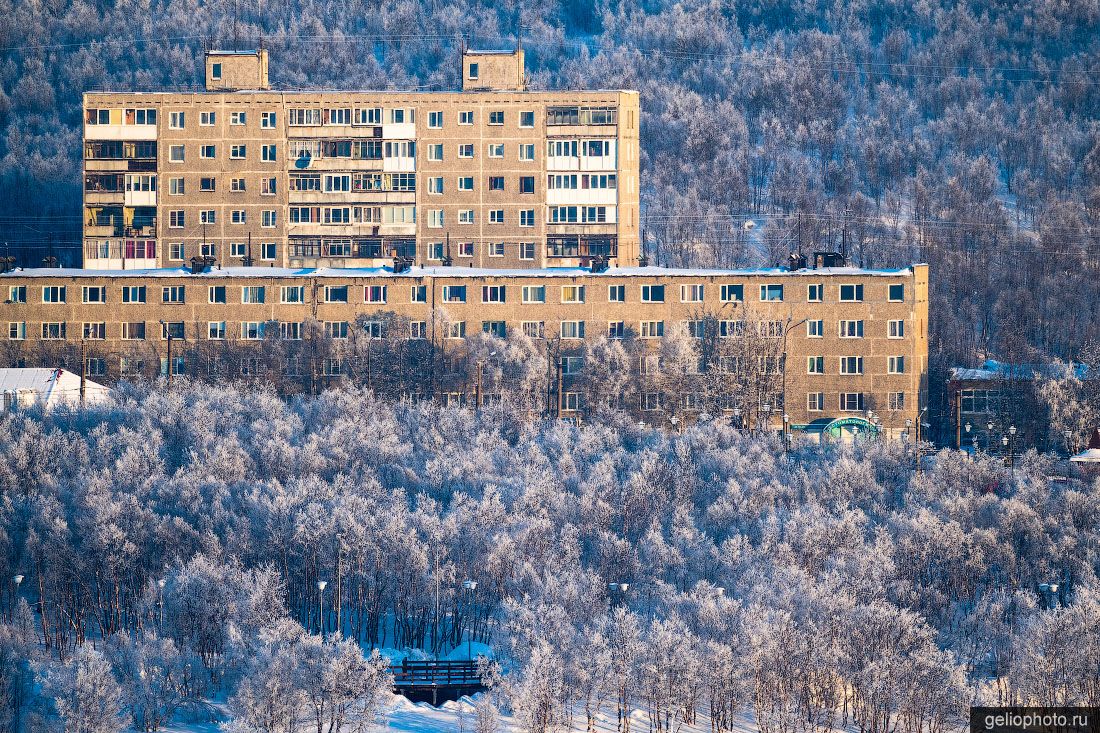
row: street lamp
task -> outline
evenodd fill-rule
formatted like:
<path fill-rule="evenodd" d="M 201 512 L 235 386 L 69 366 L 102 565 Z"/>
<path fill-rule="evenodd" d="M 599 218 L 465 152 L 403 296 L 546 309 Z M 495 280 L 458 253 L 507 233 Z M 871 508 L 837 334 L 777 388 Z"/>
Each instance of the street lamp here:
<path fill-rule="evenodd" d="M 625 601 L 625 596 L 630 587 L 630 583 L 620 582 L 608 582 L 608 588 L 611 604 L 614 608 L 617 600 L 620 603 Z"/>
<path fill-rule="evenodd" d="M 474 592 L 477 587 L 477 582 L 473 580 L 468 579 L 463 581 L 462 586 L 463 590 L 468 594 L 468 605 L 472 607 L 472 600 Z M 473 626 L 471 621 L 467 634 L 468 644 L 468 658 L 472 661 L 472 644 Z M 469 610 L 467 615 L 470 615 Z"/>
<path fill-rule="evenodd" d="M 673 429 L 679 432 L 679 427 L 680 419 L 677 415 L 670 416 L 670 421 L 673 427 Z"/>
<path fill-rule="evenodd" d="M 324 634 L 324 621 L 323 612 L 324 608 L 323 599 L 323 595 L 328 582 L 320 579 L 317 583 L 317 587 L 319 591 L 319 625 L 320 633 L 323 640 Z"/>
<path fill-rule="evenodd" d="M 783 431 L 785 452 L 790 453 L 790 437 L 789 426 L 790 418 L 788 413 L 784 412 L 782 416 L 783 424 Z"/>

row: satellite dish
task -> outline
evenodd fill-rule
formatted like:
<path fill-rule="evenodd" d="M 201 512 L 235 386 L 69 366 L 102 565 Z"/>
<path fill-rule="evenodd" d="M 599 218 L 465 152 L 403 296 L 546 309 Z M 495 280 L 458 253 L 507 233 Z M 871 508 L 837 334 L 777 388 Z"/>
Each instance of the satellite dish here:
<path fill-rule="evenodd" d="M 304 169 L 310 167 L 312 159 L 311 154 L 307 151 L 303 151 L 299 157 L 295 160 L 295 167 L 299 169 Z"/>

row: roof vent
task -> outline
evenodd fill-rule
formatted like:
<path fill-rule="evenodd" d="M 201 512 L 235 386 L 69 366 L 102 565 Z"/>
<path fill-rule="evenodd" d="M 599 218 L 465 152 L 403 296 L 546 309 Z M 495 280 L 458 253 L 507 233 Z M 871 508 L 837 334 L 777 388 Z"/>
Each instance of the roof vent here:
<path fill-rule="evenodd" d="M 410 270 L 413 263 L 412 259 L 406 257 L 398 256 L 396 250 L 393 251 L 393 271 L 396 275 Z"/>
<path fill-rule="evenodd" d="M 590 262 L 590 269 L 592 273 L 600 273 L 605 272 L 608 268 L 608 257 L 603 255 L 599 255 L 592 258 Z"/>
<path fill-rule="evenodd" d="M 807 265 L 807 258 L 800 252 L 793 252 L 789 254 L 788 263 L 788 269 L 791 271 L 795 271 L 805 269 Z"/>
<path fill-rule="evenodd" d="M 196 256 L 191 258 L 190 263 L 190 274 L 201 274 L 214 265 L 216 261 L 214 257 L 208 255 L 203 257 Z"/>
<path fill-rule="evenodd" d="M 837 267 L 842 267 L 846 266 L 846 258 L 841 253 L 835 252 L 814 252 L 814 269 Z"/>

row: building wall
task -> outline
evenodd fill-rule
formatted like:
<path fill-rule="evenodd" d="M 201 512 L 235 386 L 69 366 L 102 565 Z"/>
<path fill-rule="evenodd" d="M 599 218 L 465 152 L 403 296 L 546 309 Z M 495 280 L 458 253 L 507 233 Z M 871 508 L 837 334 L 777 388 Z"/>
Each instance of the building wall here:
<path fill-rule="evenodd" d="M 289 270 L 231 269 L 192 275 L 177 271 L 102 273 L 91 270 L 48 270 L 20 271 L 0 276 L 0 292 L 12 301 L 4 306 L 5 336 L 25 332 L 25 341 L 7 346 L 31 350 L 43 342 L 43 323 L 65 323 L 67 341 L 81 341 L 86 323 L 103 324 L 103 339 L 89 342 L 91 350 L 109 355 L 113 370 L 120 354 L 133 347 L 162 349 L 159 321 L 184 322 L 186 341 L 206 340 L 208 322 L 227 321 L 227 338 L 240 338 L 240 322 L 354 321 L 357 315 L 384 311 L 427 324 L 429 337 L 442 342 L 441 321 L 465 321 L 467 336 L 482 330 L 484 321 L 505 321 L 510 333 L 521 330 L 523 321 L 543 321 L 547 337 L 560 337 L 562 321 L 584 321 L 587 340 L 608 332 L 608 322 L 623 321 L 628 329 L 641 332 L 641 321 L 663 321 L 666 337 L 677 322 L 713 317 L 723 320 L 780 322 L 787 332 L 786 405 L 794 429 L 821 418 L 858 415 L 873 409 L 891 435 L 901 435 L 907 420 L 915 421 L 927 387 L 927 266 L 919 265 L 899 271 L 863 271 L 852 269 L 785 271 L 685 271 L 638 268 L 603 272 L 538 270 L 509 274 L 458 268 L 415 268 L 399 275 L 386 271 L 325 271 L 297 273 Z M 123 322 L 145 322 L 145 343 L 121 341 Z M 305 286 L 305 303 L 280 304 L 280 288 L 292 285 Z M 324 303 L 325 287 L 349 285 L 349 303 Z M 146 304 L 122 303 L 122 287 L 145 285 Z M 840 375 L 840 358 L 851 356 L 863 358 L 863 374 Z M 546 303 L 522 303 L 523 286 L 546 286 Z M 665 285 L 664 303 L 642 303 L 642 287 L 649 285 Z M 585 286 L 584 303 L 562 303 L 562 286 Z M 444 303 L 444 287 L 466 285 L 466 303 Z M 242 287 L 264 286 L 264 304 L 242 303 Z M 840 338 L 840 321 L 862 321 L 862 338 Z M 735 303 L 721 301 L 722 285 L 742 285 L 745 300 Z M 482 303 L 482 287 L 504 286 L 505 303 Z M 84 287 L 105 287 L 106 303 L 82 303 Z M 43 288 L 65 286 L 65 303 L 44 303 Z M 185 303 L 162 303 L 163 288 L 184 287 Z M 365 287 L 386 286 L 386 303 L 366 303 Z M 840 394 L 864 394 L 862 409 L 841 409 Z M 840 302 L 842 286 L 862 285 L 862 301 Z M 783 301 L 761 301 L 761 286 L 782 285 Z M 681 286 L 703 287 L 702 302 L 682 302 Z M 210 286 L 226 287 L 226 304 L 210 304 L 208 294 Z M 808 374 L 808 358 L 823 356 L 824 374 Z M 611 302 L 609 287 L 624 285 L 626 302 Z M 890 374 L 889 358 L 904 357 L 904 373 Z M 425 285 L 426 303 L 412 302 L 411 287 Z M 823 321 L 822 336 L 811 337 L 806 320 Z M 808 394 L 823 394 L 822 410 L 809 410 Z M 890 338 L 890 321 L 905 322 L 901 338 Z M 580 351 L 582 340 L 560 339 L 562 349 Z M 820 303 L 809 300 L 810 285 L 822 287 Z M 901 285 L 901 300 L 891 300 L 891 286 Z M 892 403 L 890 394 L 904 394 L 901 404 Z M 656 337 L 648 342 L 655 352 L 662 341 Z M 20 302 L 18 288 L 24 288 L 25 302 Z"/>
<path fill-rule="evenodd" d="M 253 241 L 252 256 L 258 262 L 280 266 L 378 266 L 389 260 L 393 244 L 414 239 L 416 263 L 439 263 L 437 243 L 451 241 L 454 263 L 486 267 L 529 268 L 582 265 L 587 252 L 557 249 L 568 256 L 547 256 L 547 237 L 617 238 L 618 265 L 636 265 L 639 250 L 638 97 L 636 92 L 535 92 L 511 91 L 430 93 L 298 92 L 230 91 L 198 93 L 89 93 L 85 95 L 85 266 L 104 270 L 178 266 L 204 251 L 226 266 L 241 264 L 243 250 L 230 245 Z M 333 174 L 412 174 L 416 191 L 290 192 L 291 177 Z M 605 222 L 549 223 L 548 173 L 615 176 L 616 189 L 554 192 L 549 199 L 567 206 L 602 206 Z M 377 142 L 414 155 L 367 159 L 291 154 L 293 150 L 340 141 L 372 146 Z M 552 107 L 612 109 L 616 124 L 547 124 Z M 89 176 L 155 176 L 155 191 L 94 191 Z M 349 207 L 350 223 L 292 222 L 292 207 L 334 208 Z M 606 142 L 610 155 L 597 159 L 586 156 L 547 159 L 550 140 L 586 150 L 586 143 Z M 415 207 L 415 221 L 373 221 L 390 207 Z M 340 247 L 316 251 L 306 246 L 316 239 L 351 242 L 351 257 Z M 100 144 L 120 144 L 124 155 L 111 159 L 89 157 Z M 318 124 L 291 124 L 297 109 L 321 116 Z M 430 194 L 428 178 L 443 176 L 443 194 Z M 520 193 L 521 178 L 534 176 L 533 193 Z M 457 243 L 472 242 L 473 256 L 459 257 Z M 490 177 L 504 176 L 504 191 L 489 190 Z M 473 191 L 458 191 L 458 178 L 473 177 Z M 533 145 L 533 160 L 520 160 L 520 145 Z M 521 258 L 521 243 L 534 243 L 533 257 Z M 215 178 L 215 191 L 199 190 L 203 178 Z M 459 145 L 473 145 L 473 157 L 459 158 Z M 441 127 L 430 127 L 429 113 L 442 113 Z M 489 146 L 503 144 L 503 157 L 490 157 Z M 459 211 L 472 211 L 473 223 L 459 223 Z M 533 212 L 533 226 L 521 225 L 521 212 Z M 436 144 L 443 144 L 442 161 L 430 160 Z M 380 110 L 380 121 L 367 123 L 367 110 Z M 264 113 L 275 115 L 272 128 L 260 125 Z M 201 212 L 213 210 L 213 223 L 202 224 Z M 347 110 L 351 124 L 327 112 Z M 473 124 L 459 124 L 462 112 L 472 112 Z M 232 191 L 233 178 L 244 180 L 244 191 Z M 504 256 L 496 257 L 490 246 L 504 243 Z M 233 223 L 233 211 L 244 211 L 244 223 Z M 433 211 L 443 211 L 442 227 L 431 219 Z M 183 161 L 172 160 L 176 146 L 183 146 Z M 273 160 L 264 160 L 264 146 L 273 146 Z M 489 221 L 496 211 L 503 211 L 503 224 Z M 172 180 L 183 180 L 183 193 L 174 192 Z M 530 113 L 532 125 L 521 125 L 522 113 Z M 242 146 L 240 160 L 230 156 L 235 146 Z M 503 124 L 493 124 L 493 113 L 503 114 Z M 394 123 L 394 110 L 400 110 L 405 119 Z M 182 114 L 182 126 L 173 125 L 174 114 Z M 363 124 L 355 124 L 358 110 L 363 110 Z M 243 124 L 233 124 L 233 117 L 243 114 Z M 103 210 L 103 218 L 93 218 L 96 207 Z M 212 145 L 212 158 L 202 155 Z"/>

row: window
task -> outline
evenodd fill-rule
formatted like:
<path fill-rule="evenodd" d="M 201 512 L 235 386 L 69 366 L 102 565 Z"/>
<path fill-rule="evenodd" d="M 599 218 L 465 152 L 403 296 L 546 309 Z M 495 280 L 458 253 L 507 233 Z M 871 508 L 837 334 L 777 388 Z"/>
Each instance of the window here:
<path fill-rule="evenodd" d="M 183 340 L 185 334 L 184 323 L 182 322 L 162 322 L 162 334 L 161 338 L 165 340 L 169 338 Z"/>
<path fill-rule="evenodd" d="M 122 288 L 122 303 L 146 303 L 146 286 L 126 286 Z"/>
<path fill-rule="evenodd" d="M 474 144 L 460 144 L 458 147 L 458 157 L 469 159 L 474 157 Z"/>
<path fill-rule="evenodd" d="M 489 211 L 489 224 L 504 224 L 504 210 L 500 209 L 494 209 Z"/>
<path fill-rule="evenodd" d="M 162 287 L 162 303 L 169 304 L 179 304 L 185 302 L 185 288 L 181 286 Z"/>
<path fill-rule="evenodd" d="M 888 291 L 888 299 L 892 302 L 904 302 L 904 292 L 905 288 L 904 284 L 890 284 Z"/>
<path fill-rule="evenodd" d="M 208 340 L 225 340 L 226 336 L 226 321 L 219 321 L 217 322 L 208 322 L 208 332 L 207 336 Z"/>
<path fill-rule="evenodd" d="M 564 339 L 584 339 L 584 321 L 562 321 L 560 325 L 560 336 Z"/>
<path fill-rule="evenodd" d="M 863 320 L 843 320 L 839 322 L 839 338 L 862 338 L 864 334 Z"/>
<path fill-rule="evenodd" d="M 504 125 L 504 111 L 490 111 L 489 116 L 488 125 Z"/>
<path fill-rule="evenodd" d="M 824 356 L 811 356 L 807 358 L 808 365 L 807 368 L 807 373 L 820 375 L 824 374 Z"/>
<path fill-rule="evenodd" d="M 807 336 L 811 338 L 822 338 L 824 334 L 823 324 L 823 320 L 817 319 L 819 320 L 807 320 Z"/>
<path fill-rule="evenodd" d="M 900 339 L 905 337 L 905 320 L 888 320 L 888 338 L 895 339 Z"/>
<path fill-rule="evenodd" d="M 812 392 L 807 395 L 807 411 L 812 412 L 819 412 L 824 410 L 824 393 L 820 392 Z"/>
<path fill-rule="evenodd" d="M 169 158 L 170 162 L 185 162 L 185 146 L 181 144 L 179 145 L 169 145 Z"/>
<path fill-rule="evenodd" d="M 460 125 L 470 125 L 474 124 L 474 111 L 460 111 L 458 118 Z"/>
<path fill-rule="evenodd" d="M 443 143 L 428 144 L 428 161 L 443 161 Z"/>
<path fill-rule="evenodd" d="M 41 340 L 64 340 L 66 337 L 66 323 L 62 322 L 45 322 L 41 324 Z"/>
<path fill-rule="evenodd" d="M 535 227 L 535 209 L 527 209 L 519 211 L 519 223 L 521 227 Z"/>
<path fill-rule="evenodd" d="M 234 111 L 230 113 L 230 124 L 236 126 L 246 125 L 246 112 L 242 111 Z"/>
<path fill-rule="evenodd" d="M 691 285 L 681 285 L 680 291 L 681 293 L 681 302 L 690 303 L 701 303 L 704 299 L 704 284 L 693 284 Z"/>
<path fill-rule="evenodd" d="M 505 254 L 505 244 L 502 242 L 491 242 L 487 244 L 488 257 L 503 257 Z"/>
<path fill-rule="evenodd" d="M 12 303 L 27 303 L 26 294 L 26 285 L 20 286 L 9 286 L 9 294 L 8 301 Z"/>
<path fill-rule="evenodd" d="M 100 304 L 106 302 L 106 286 L 84 286 L 82 289 L 82 303 L 87 304 Z"/>
<path fill-rule="evenodd" d="M 807 290 L 807 301 L 812 302 L 823 302 L 823 286 L 820 284 L 809 284 Z"/>
<path fill-rule="evenodd" d="M 169 260 L 180 261 L 185 260 L 186 249 L 184 244 L 179 242 L 174 242 L 169 244 Z"/>
<path fill-rule="evenodd" d="M 407 121 L 412 123 L 411 114 L 411 110 L 409 110 L 409 119 L 406 121 L 406 114 L 407 110 L 403 108 L 394 108 L 389 110 L 390 114 L 390 122 L 393 124 L 403 124 Z"/>
<path fill-rule="evenodd" d="M 718 325 L 719 337 L 726 338 L 740 337 L 745 334 L 744 321 L 720 320 Z"/>
<path fill-rule="evenodd" d="M 382 112 L 381 108 L 357 108 L 353 110 L 353 125 L 377 125 L 381 124 L 382 118 Z"/>
<path fill-rule="evenodd" d="M 608 339 L 621 339 L 625 338 L 625 321 L 610 321 L 608 324 Z"/>
<path fill-rule="evenodd" d="M 581 373 L 583 366 L 583 357 L 579 356 L 562 356 L 559 363 L 562 374 L 567 375 L 575 375 Z"/>
<path fill-rule="evenodd" d="M 625 302 L 625 285 L 611 285 L 608 289 L 608 298 L 609 302 L 616 302 L 621 303 Z"/>
<path fill-rule="evenodd" d="M 85 322 L 83 331 L 81 331 L 81 336 L 89 341 L 101 341 L 107 338 L 107 324 L 101 320 L 96 322 Z"/>
<path fill-rule="evenodd" d="M 722 284 L 720 287 L 720 300 L 723 302 L 739 302 L 743 301 L 743 285 L 737 284 Z"/>
<path fill-rule="evenodd" d="M 491 158 L 495 158 L 499 159 L 504 157 L 504 143 L 491 143 L 487 145 L 488 157 Z"/>
<path fill-rule="evenodd" d="M 277 191 L 277 179 L 272 177 L 273 178 L 265 178 L 261 179 L 261 195 L 269 196 L 272 195 L 276 195 Z M 242 190 L 244 190 L 243 185 L 242 186 Z"/>
<path fill-rule="evenodd" d="M 452 339 L 464 339 L 466 335 L 466 325 L 464 321 L 457 322 L 452 322 L 446 325 L 445 332 L 445 338 Z"/>
<path fill-rule="evenodd" d="M 905 356 L 890 356 L 888 359 L 888 374 L 905 374 Z"/>
<path fill-rule="evenodd" d="M 427 302 L 426 287 L 425 285 L 413 285 L 410 289 L 410 302 L 415 303 L 423 303 Z"/>
<path fill-rule="evenodd" d="M 185 195 L 185 179 L 181 177 L 169 178 L 169 195 Z"/>
<path fill-rule="evenodd" d="M 244 286 L 242 289 L 241 304 L 261 304 L 265 302 L 265 286 Z"/>
<path fill-rule="evenodd" d="M 506 286 L 502 285 L 497 285 L 493 286 L 482 286 L 482 303 L 502 303 L 506 302 Z"/>
<path fill-rule="evenodd" d="M 412 340 L 423 340 L 427 338 L 426 329 L 426 321 L 411 321 L 409 324 L 409 338 Z"/>
<path fill-rule="evenodd" d="M 845 356 L 840 358 L 840 366 L 839 373 L 842 375 L 859 375 L 863 374 L 863 357 L 855 356 Z"/>
<path fill-rule="evenodd" d="M 121 338 L 124 340 L 144 340 L 146 337 L 146 322 L 125 322 L 121 324 Z"/>
<path fill-rule="evenodd" d="M 263 242 L 260 244 L 261 252 L 261 260 L 276 260 L 276 242 Z"/>
<path fill-rule="evenodd" d="M 606 140 L 589 140 L 582 143 L 582 154 L 588 157 L 604 157 L 610 155 L 610 141 Z"/>
<path fill-rule="evenodd" d="M 241 322 L 241 336 L 242 340 L 259 340 L 263 339 L 264 333 L 264 322 Z"/>
<path fill-rule="evenodd" d="M 181 111 L 170 112 L 169 121 L 169 129 L 184 129 L 185 125 L 185 112 Z"/>
<path fill-rule="evenodd" d="M 364 303 L 387 303 L 387 286 L 384 285 L 364 286 Z"/>
<path fill-rule="evenodd" d="M 261 160 L 264 162 L 277 162 L 277 146 L 274 144 L 261 145 Z"/>
<path fill-rule="evenodd" d="M 324 302 L 329 303 L 348 303 L 348 286 L 325 286 L 324 291 Z"/>
<path fill-rule="evenodd" d="M 286 304 L 300 304 L 305 302 L 305 290 L 304 286 L 282 286 L 280 294 L 280 302 Z"/>
<path fill-rule="evenodd" d="M 466 286 L 460 285 L 448 285 L 443 287 L 443 301 L 450 303 L 466 303 Z"/>
<path fill-rule="evenodd" d="M 205 159 L 212 159 L 216 157 L 216 144 L 200 145 L 200 158 Z"/>
<path fill-rule="evenodd" d="M 434 209 L 432 210 L 428 210 L 428 217 L 427 226 L 430 228 L 442 228 L 444 225 L 444 210 Z"/>
<path fill-rule="evenodd" d="M 641 285 L 641 302 L 646 303 L 663 303 L 665 296 L 665 285 Z"/>
<path fill-rule="evenodd" d="M 317 126 L 321 124 L 321 109 L 291 109 L 289 112 L 289 124 L 292 126 Z"/>
<path fill-rule="evenodd" d="M 277 222 L 277 215 L 275 210 L 262 210 L 262 219 L 261 226 L 267 228 L 272 228 L 276 226 Z"/>
<path fill-rule="evenodd" d="M 544 321 L 521 321 L 521 327 L 523 334 L 529 338 L 536 339 L 543 339 L 545 336 Z"/>
<path fill-rule="evenodd" d="M 860 412 L 864 411 L 864 393 L 840 393 L 839 398 L 839 410 L 851 412 L 853 411 Z"/>
<path fill-rule="evenodd" d="M 783 285 L 760 285 L 760 301 L 783 301 Z"/>
<path fill-rule="evenodd" d="M 488 191 L 503 191 L 505 187 L 503 176 L 490 176 L 488 179 Z"/>
<path fill-rule="evenodd" d="M 246 159 L 246 145 L 240 144 L 238 145 L 231 145 L 230 152 L 230 159 Z"/>
<path fill-rule="evenodd" d="M 427 127 L 433 129 L 441 129 L 443 126 L 443 111 L 428 111 L 428 120 Z"/>
<path fill-rule="evenodd" d="M 840 302 L 858 302 L 863 301 L 863 284 L 842 284 L 840 287 Z"/>
<path fill-rule="evenodd" d="M 444 180 L 442 176 L 428 177 L 428 193 L 433 194 L 444 194 Z M 472 183 L 472 177 L 471 179 L 471 185 Z"/>
<path fill-rule="evenodd" d="M 245 224 L 247 219 L 247 214 L 245 210 L 231 210 L 231 223 L 236 224 Z M 241 250 L 241 254 L 236 256 L 243 256 L 244 243 L 239 243 Z"/>
<path fill-rule="evenodd" d="M 518 257 L 522 260 L 535 260 L 535 242 L 521 242 L 519 245 L 520 252 Z"/>
<path fill-rule="evenodd" d="M 642 338 L 656 338 L 663 337 L 664 333 L 664 325 L 663 321 L 640 321 L 640 332 Z"/>
<path fill-rule="evenodd" d="M 566 304 L 575 303 L 585 303 L 585 286 L 579 285 L 562 286 L 561 291 L 561 302 Z"/>
<path fill-rule="evenodd" d="M 208 111 L 206 112 L 200 112 L 200 126 L 214 126 L 216 122 L 216 113 L 212 111 Z"/>
<path fill-rule="evenodd" d="M 333 339 L 347 339 L 348 335 L 348 322 L 343 321 L 337 322 L 324 322 L 323 326 L 325 337 Z"/>
<path fill-rule="evenodd" d="M 26 322 L 9 322 L 8 336 L 9 340 L 26 340 Z"/>
<path fill-rule="evenodd" d="M 521 143 L 519 146 L 519 159 L 522 161 L 534 161 L 535 157 L 535 144 L 525 144 Z"/>
<path fill-rule="evenodd" d="M 472 80 L 477 80 L 479 77 L 479 63 L 470 63 L 468 70 L 468 78 Z"/>
<path fill-rule="evenodd" d="M 216 224 L 217 216 L 217 211 L 212 209 L 210 210 L 200 210 L 200 224 Z"/>
<path fill-rule="evenodd" d="M 263 129 L 274 129 L 276 126 L 276 112 L 271 111 L 269 112 L 260 112 L 260 119 L 261 122 L 260 127 Z"/>
<path fill-rule="evenodd" d="M 521 176 L 519 180 L 519 192 L 522 194 L 533 194 L 535 191 L 535 176 Z"/>
<path fill-rule="evenodd" d="M 226 297 L 226 290 L 225 286 L 210 286 L 208 292 L 208 302 L 212 304 L 224 304 L 227 302 Z"/>
<path fill-rule="evenodd" d="M 545 286 L 528 286 L 522 286 L 521 297 L 523 303 L 546 303 L 546 290 Z"/>
<path fill-rule="evenodd" d="M 465 176 L 457 178 L 457 189 L 460 191 L 473 191 L 473 176 Z"/>
<path fill-rule="evenodd" d="M 506 321 L 483 321 L 482 326 L 482 332 L 498 338 L 506 338 Z"/>
<path fill-rule="evenodd" d="M 521 111 L 519 114 L 519 127 L 524 128 L 529 128 L 534 127 L 535 121 L 535 115 L 534 111 Z"/>
<path fill-rule="evenodd" d="M 200 180 L 200 192 L 214 192 L 216 189 L 216 178 L 212 177 L 202 177 Z"/>
<path fill-rule="evenodd" d="M 42 289 L 42 303 L 66 303 L 66 286 L 44 286 Z"/>
<path fill-rule="evenodd" d="M 894 411 L 900 411 L 905 409 L 905 392 L 890 392 L 888 395 L 888 409 Z"/>
<path fill-rule="evenodd" d="M 660 393 L 647 392 L 643 394 L 642 407 L 644 411 L 655 411 L 660 410 L 661 404 Z"/>
<path fill-rule="evenodd" d="M 212 63 L 211 68 L 211 75 L 212 79 L 216 80 L 220 80 L 222 77 L 222 63 Z"/>

